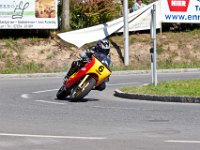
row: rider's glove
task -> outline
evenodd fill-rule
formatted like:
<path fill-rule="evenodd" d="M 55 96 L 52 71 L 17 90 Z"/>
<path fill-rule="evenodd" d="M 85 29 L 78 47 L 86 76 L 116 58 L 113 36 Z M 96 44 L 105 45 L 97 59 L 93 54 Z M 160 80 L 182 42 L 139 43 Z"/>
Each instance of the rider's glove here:
<path fill-rule="evenodd" d="M 91 47 L 86 50 L 85 51 L 86 54 L 90 59 L 91 57 L 95 52 L 96 50 L 96 48 L 97 47 L 93 46 Z"/>
<path fill-rule="evenodd" d="M 86 61 L 90 61 L 90 58 L 87 56 L 85 50 L 83 53 L 82 51 L 79 55 L 82 59 Z"/>
<path fill-rule="evenodd" d="M 91 58 L 91 57 L 93 54 L 93 52 L 88 49 L 84 51 L 86 52 L 84 53 L 88 56 L 87 57 Z"/>

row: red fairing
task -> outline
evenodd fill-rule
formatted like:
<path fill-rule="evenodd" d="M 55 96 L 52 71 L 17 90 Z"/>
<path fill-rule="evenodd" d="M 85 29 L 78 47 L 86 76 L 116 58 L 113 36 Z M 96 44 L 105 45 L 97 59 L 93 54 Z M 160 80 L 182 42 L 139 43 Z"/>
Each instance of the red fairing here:
<path fill-rule="evenodd" d="M 90 62 L 89 62 L 76 73 L 75 76 L 70 77 L 66 82 L 68 83 L 65 83 L 66 87 L 67 88 L 71 87 L 71 86 L 81 79 L 84 75 L 86 75 L 88 71 L 92 68 L 95 63 L 95 59 L 93 56 Z"/>

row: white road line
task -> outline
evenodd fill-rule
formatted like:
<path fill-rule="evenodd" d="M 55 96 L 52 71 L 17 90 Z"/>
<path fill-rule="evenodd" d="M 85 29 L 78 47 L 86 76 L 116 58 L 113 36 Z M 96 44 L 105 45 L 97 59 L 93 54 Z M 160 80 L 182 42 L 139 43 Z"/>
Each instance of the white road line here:
<path fill-rule="evenodd" d="M 138 83 L 136 82 L 129 82 L 127 83 L 115 83 L 111 84 L 113 83 L 108 83 L 108 86 L 112 86 L 123 85 L 128 85 Z M 50 90 L 46 90 L 33 92 L 31 93 L 36 94 L 42 93 L 56 91 L 60 89 L 48 89 Z"/>
<path fill-rule="evenodd" d="M 49 92 L 54 91 L 56 91 L 59 89 L 51 89 L 49 90 L 40 91 L 32 92 L 34 94 Z"/>
<path fill-rule="evenodd" d="M 28 99 L 30 96 L 27 94 L 22 94 L 21 97 L 25 99 Z"/>
<path fill-rule="evenodd" d="M 106 109 L 113 109 L 126 110 L 135 110 L 135 108 L 129 108 L 115 107 L 108 107 L 96 106 L 92 106 L 92 108 Z"/>
<path fill-rule="evenodd" d="M 183 143 L 196 144 L 200 144 L 200 141 L 196 141 L 182 140 L 167 140 L 164 142 L 169 143 Z"/>
<path fill-rule="evenodd" d="M 38 135 L 22 134 L 16 134 L 4 133 L 0 133 L 0 136 L 4 136 L 19 137 L 26 137 L 41 138 L 48 138 L 63 139 L 75 139 L 90 140 L 102 140 L 107 138 L 104 137 L 86 137 L 82 136 L 84 137 L 80 136 L 60 136 L 44 135 Z"/>
<path fill-rule="evenodd" d="M 108 86 L 112 86 L 123 85 L 128 85 L 137 83 L 135 82 L 130 82 L 128 83 L 118 83 L 108 84 Z M 31 93 L 36 94 L 42 93 L 56 91 L 60 89 L 48 89 L 50 90 L 46 90 L 33 92 Z"/>
<path fill-rule="evenodd" d="M 65 105 L 65 103 L 55 102 L 43 100 L 34 100 L 38 102 L 53 104 L 64 105 Z"/>

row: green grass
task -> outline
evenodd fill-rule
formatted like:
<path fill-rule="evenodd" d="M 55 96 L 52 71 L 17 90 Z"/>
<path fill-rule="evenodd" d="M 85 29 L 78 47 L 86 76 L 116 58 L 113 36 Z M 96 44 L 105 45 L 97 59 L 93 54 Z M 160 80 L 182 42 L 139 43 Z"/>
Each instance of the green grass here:
<path fill-rule="evenodd" d="M 169 58 L 170 59 L 168 59 L 164 62 L 162 61 L 158 63 L 157 64 L 157 68 L 160 69 L 173 69 L 188 68 L 200 68 L 200 62 L 196 61 L 197 62 L 185 63 L 186 62 L 178 63 L 173 63 L 173 60 Z"/>
<path fill-rule="evenodd" d="M 200 79 L 192 79 L 190 80 L 183 80 L 169 81 L 165 81 L 159 82 L 157 86 L 150 84 L 144 86 L 136 87 L 124 88 L 120 89 L 121 91 L 136 94 L 140 94 L 153 95 L 170 96 L 185 96 L 200 97 Z"/>
<path fill-rule="evenodd" d="M 42 64 L 38 64 L 34 62 L 30 62 L 25 64 L 24 63 L 20 63 L 19 61 L 14 63 L 12 60 L 8 59 L 7 59 L 6 63 L 6 67 L 2 68 L 0 68 L 0 73 L 5 74 L 20 73 L 32 73 L 45 72 L 41 69 L 43 65 Z"/>

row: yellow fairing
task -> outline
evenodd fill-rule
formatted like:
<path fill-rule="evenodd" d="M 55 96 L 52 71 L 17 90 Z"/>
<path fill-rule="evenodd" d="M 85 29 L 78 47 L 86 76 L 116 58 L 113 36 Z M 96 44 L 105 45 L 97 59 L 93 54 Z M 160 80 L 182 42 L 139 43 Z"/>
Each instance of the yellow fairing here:
<path fill-rule="evenodd" d="M 94 63 L 93 67 L 86 73 L 91 74 L 89 73 L 94 74 L 94 72 L 97 76 L 98 74 L 98 78 L 97 85 L 99 84 L 104 80 L 111 75 L 111 71 L 97 59 L 95 57 L 95 65 Z"/>

